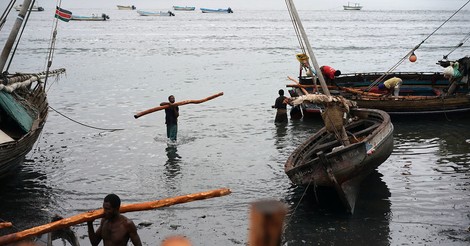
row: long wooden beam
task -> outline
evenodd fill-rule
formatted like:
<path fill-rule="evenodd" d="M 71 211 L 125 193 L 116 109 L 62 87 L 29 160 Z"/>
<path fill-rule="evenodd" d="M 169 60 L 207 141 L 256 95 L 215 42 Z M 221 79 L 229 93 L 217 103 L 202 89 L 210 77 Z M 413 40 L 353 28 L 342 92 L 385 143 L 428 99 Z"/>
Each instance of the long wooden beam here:
<path fill-rule="evenodd" d="M 19 232 L 6 235 L 0 237 L 0 245 L 5 245 L 14 242 L 60 229 L 101 218 L 104 216 L 104 212 L 102 208 L 97 210 L 91 211 L 66 218 L 57 221 L 32 228 Z M 227 195 L 231 193 L 230 189 L 224 188 L 215 190 L 197 193 L 196 193 L 153 201 L 141 203 L 123 205 L 119 208 L 121 213 L 138 211 L 151 210 L 172 205 L 184 203 Z"/>
<path fill-rule="evenodd" d="M 223 92 L 221 92 L 202 99 L 196 100 L 188 100 L 172 103 L 174 104 L 171 104 L 176 106 L 179 106 L 187 104 L 197 104 L 202 103 L 215 98 L 223 95 Z M 140 112 L 134 115 L 135 120 L 136 119 L 144 115 L 151 113 L 168 108 L 172 105 L 168 104 L 167 105 L 159 106 Z"/>

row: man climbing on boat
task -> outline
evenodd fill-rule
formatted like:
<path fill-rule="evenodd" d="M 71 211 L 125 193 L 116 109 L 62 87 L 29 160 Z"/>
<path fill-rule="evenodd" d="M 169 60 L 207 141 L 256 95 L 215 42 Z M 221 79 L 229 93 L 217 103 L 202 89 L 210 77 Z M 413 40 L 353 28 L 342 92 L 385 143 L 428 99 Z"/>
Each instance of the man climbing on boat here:
<path fill-rule="evenodd" d="M 395 97 L 398 97 L 399 95 L 400 86 L 402 85 L 402 79 L 401 79 L 397 77 L 393 77 L 378 85 L 378 89 L 382 91 L 386 91 L 386 94 L 384 95 L 388 96 L 392 95 L 392 91 Z"/>
<path fill-rule="evenodd" d="M 325 80 L 325 81 L 328 85 L 332 85 L 335 78 L 336 77 L 342 74 L 340 70 L 333 69 L 335 68 L 328 66 L 324 65 L 326 66 L 321 66 L 320 69 Z"/>

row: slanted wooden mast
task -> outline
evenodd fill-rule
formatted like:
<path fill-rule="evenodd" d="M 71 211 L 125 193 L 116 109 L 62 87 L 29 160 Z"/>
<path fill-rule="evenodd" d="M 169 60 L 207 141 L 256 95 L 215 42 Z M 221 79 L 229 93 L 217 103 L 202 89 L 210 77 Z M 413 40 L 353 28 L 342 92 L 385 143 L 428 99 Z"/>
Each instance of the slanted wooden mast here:
<path fill-rule="evenodd" d="M 319 78 L 322 89 L 324 94 L 328 96 L 330 96 L 331 95 L 327 86 L 324 78 L 322 74 L 319 66 L 314 54 L 311 46 L 308 40 L 307 36 L 300 19 L 298 15 L 298 13 L 293 2 L 293 0 L 285 0 L 295 29 L 299 31 L 301 36 L 301 40 L 298 40 L 303 42 L 308 52 L 309 57 L 312 62 L 313 65 L 316 72 L 317 77 Z"/>
<path fill-rule="evenodd" d="M 3 70 L 10 54 L 12 48 L 25 18 L 26 14 L 29 9 L 32 0 L 24 0 L 22 6 L 21 10 L 19 11 L 18 15 L 7 40 L 0 56 L 0 72 L 3 72 Z"/>

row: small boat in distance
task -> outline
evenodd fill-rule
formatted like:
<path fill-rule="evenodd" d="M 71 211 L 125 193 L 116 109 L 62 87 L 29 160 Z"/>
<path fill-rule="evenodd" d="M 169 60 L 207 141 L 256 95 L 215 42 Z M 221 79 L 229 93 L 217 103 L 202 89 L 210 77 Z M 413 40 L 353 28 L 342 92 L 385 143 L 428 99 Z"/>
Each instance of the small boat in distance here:
<path fill-rule="evenodd" d="M 175 14 L 173 12 L 169 11 L 160 11 L 156 12 L 150 11 L 137 10 L 137 13 L 142 16 L 175 16 Z"/>
<path fill-rule="evenodd" d="M 104 14 L 98 15 L 92 14 L 92 16 L 84 16 L 72 15 L 71 20 L 76 21 L 105 21 L 109 19 L 110 17 L 107 15 L 103 13 Z"/>
<path fill-rule="evenodd" d="M 173 6 L 173 9 L 176 11 L 194 11 L 195 9 L 195 7 L 191 6 Z"/>
<path fill-rule="evenodd" d="M 213 9 L 205 8 L 201 8 L 199 9 L 203 12 L 201 13 L 233 13 L 232 9 L 230 7 L 226 9 Z"/>
<path fill-rule="evenodd" d="M 120 10 L 135 10 L 136 8 L 134 5 L 130 6 L 117 5 L 117 8 Z"/>
<path fill-rule="evenodd" d="M 362 6 L 358 3 L 350 4 L 352 3 L 348 2 L 348 5 L 343 5 L 344 10 L 361 10 L 363 6 Z"/>
<path fill-rule="evenodd" d="M 44 11 L 44 8 L 39 6 L 33 5 L 33 8 L 32 6 L 31 11 L 39 12 Z M 19 5 L 18 5 L 14 7 L 16 11 L 20 11 L 22 7 L 22 4 L 21 4 Z"/>

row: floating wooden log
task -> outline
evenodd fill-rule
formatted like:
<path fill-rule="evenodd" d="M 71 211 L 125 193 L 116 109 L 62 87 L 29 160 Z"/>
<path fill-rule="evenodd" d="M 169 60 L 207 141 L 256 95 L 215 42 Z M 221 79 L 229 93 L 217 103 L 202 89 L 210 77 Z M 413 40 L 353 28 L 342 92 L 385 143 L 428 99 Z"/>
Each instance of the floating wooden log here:
<path fill-rule="evenodd" d="M 283 224 L 284 219 L 287 212 L 286 206 L 281 202 L 273 200 L 268 200 L 262 201 L 255 202 L 251 204 L 250 221 L 249 244 L 251 246 L 276 246 L 281 245 L 281 239 Z"/>
<path fill-rule="evenodd" d="M 57 221 L 32 228 L 19 232 L 6 235 L 0 237 L 0 245 L 3 245 L 46 233 L 71 226 L 90 221 L 104 217 L 104 212 L 102 208 L 97 210 L 91 211 L 66 218 Z M 121 213 L 150 210 L 173 205 L 222 196 L 227 195 L 231 193 L 230 189 L 224 188 L 210 191 L 191 194 L 147 202 L 133 204 L 121 205 L 120 210 Z"/>
<path fill-rule="evenodd" d="M 181 106 L 187 104 L 197 104 L 202 103 L 215 98 L 223 95 L 223 91 L 219 93 L 215 94 L 206 98 L 198 100 L 187 100 L 173 103 L 174 106 Z M 136 119 L 144 115 L 151 113 L 168 108 L 171 106 L 168 104 L 166 105 L 160 106 L 149 109 L 138 113 L 134 115 L 134 119 L 135 117 Z"/>

